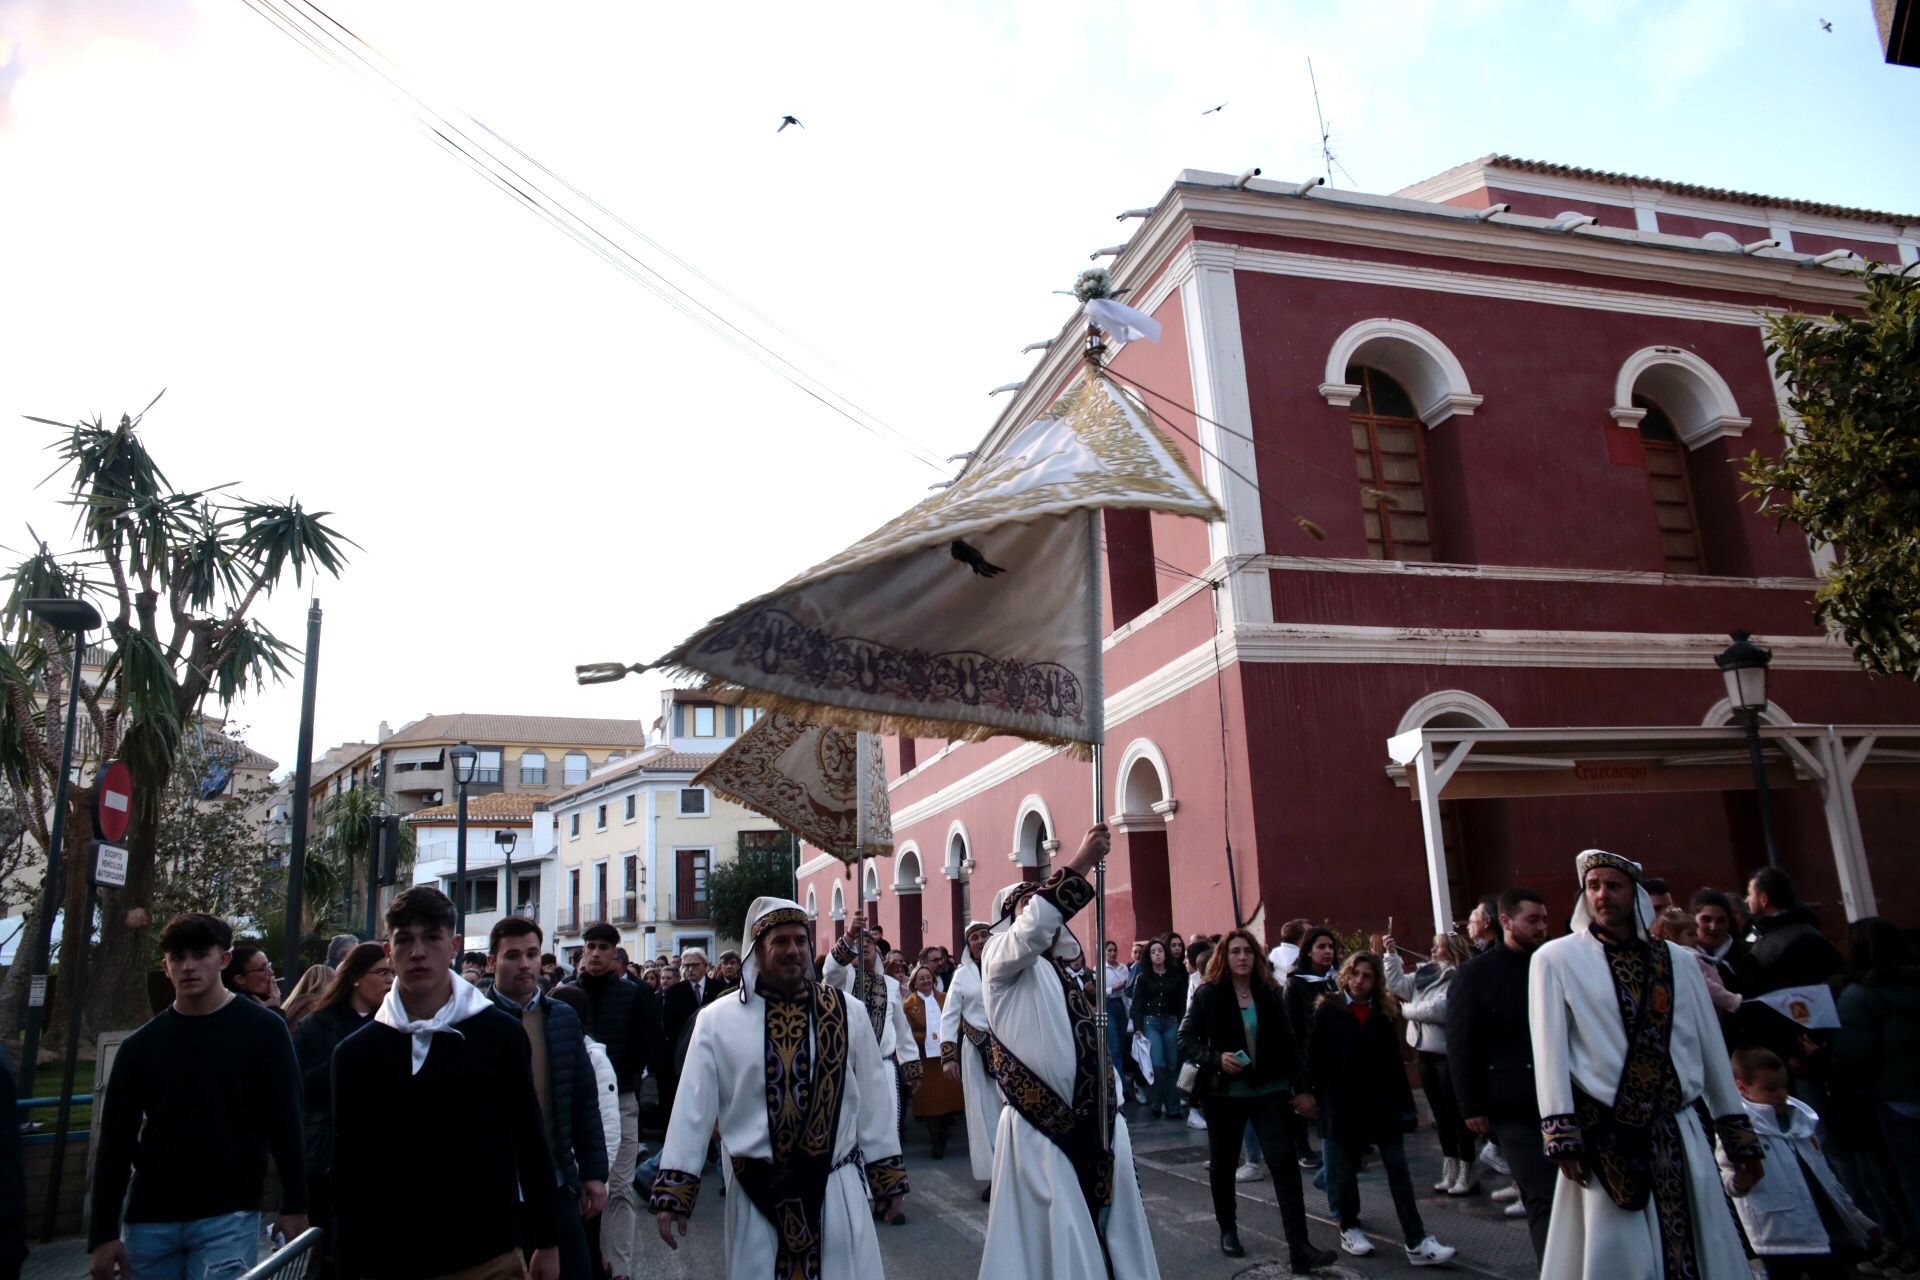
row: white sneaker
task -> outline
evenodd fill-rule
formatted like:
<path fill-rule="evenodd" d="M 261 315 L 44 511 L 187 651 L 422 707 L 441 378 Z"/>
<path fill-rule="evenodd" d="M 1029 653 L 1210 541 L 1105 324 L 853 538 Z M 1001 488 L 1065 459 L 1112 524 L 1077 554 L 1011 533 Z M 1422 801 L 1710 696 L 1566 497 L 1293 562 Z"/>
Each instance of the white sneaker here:
<path fill-rule="evenodd" d="M 1524 1218 L 1528 1215 L 1524 1204 L 1517 1202 L 1507 1205 L 1503 1212 L 1507 1218 Z"/>
<path fill-rule="evenodd" d="M 1204 1131 L 1207 1127 L 1203 1114 L 1197 1108 L 1188 1112 L 1186 1124 L 1189 1129 Z"/>
<path fill-rule="evenodd" d="M 1429 1234 L 1416 1246 L 1406 1248 L 1406 1254 L 1409 1264 L 1415 1266 L 1432 1266 L 1443 1265 L 1451 1261 L 1455 1256 L 1457 1251 L 1453 1248 L 1442 1244 Z"/>
<path fill-rule="evenodd" d="M 1246 1162 L 1239 1165 L 1235 1171 L 1234 1178 L 1237 1183 L 1247 1183 L 1261 1180 L 1266 1177 L 1266 1170 L 1256 1163 Z"/>
<path fill-rule="evenodd" d="M 1510 1204 L 1519 1201 L 1520 1193 L 1517 1185 L 1510 1185 L 1491 1192 L 1491 1198 L 1495 1203 Z"/>
<path fill-rule="evenodd" d="M 1478 1161 L 1496 1173 L 1505 1176 L 1512 1176 L 1509 1165 L 1496 1144 L 1490 1142 L 1481 1150 Z"/>
<path fill-rule="evenodd" d="M 1433 1190 L 1437 1192 L 1447 1192 L 1458 1176 L 1460 1162 L 1456 1158 L 1446 1157 L 1443 1162 L 1443 1170 L 1440 1178 L 1433 1186 Z"/>
<path fill-rule="evenodd" d="M 1349 1228 L 1342 1231 L 1340 1235 L 1341 1248 L 1347 1253 L 1354 1256 L 1369 1256 L 1375 1252 L 1375 1248 L 1359 1228 Z"/>

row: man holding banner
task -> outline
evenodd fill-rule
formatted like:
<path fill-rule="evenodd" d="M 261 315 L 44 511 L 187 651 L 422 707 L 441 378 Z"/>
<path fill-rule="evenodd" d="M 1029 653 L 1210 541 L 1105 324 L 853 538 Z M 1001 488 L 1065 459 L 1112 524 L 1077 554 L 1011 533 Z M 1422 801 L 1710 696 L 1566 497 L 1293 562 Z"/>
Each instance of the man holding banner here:
<path fill-rule="evenodd" d="M 1067 975 L 1066 962 L 1082 953 L 1067 922 L 1095 897 L 1086 876 L 1107 854 L 1111 839 L 1104 823 L 1091 828 L 1071 862 L 1043 882 L 1018 881 L 996 896 L 997 921 L 981 955 L 991 1068 L 1006 1102 L 994 1142 L 994 1193 L 980 1275 L 983 1280 L 1017 1275 L 1038 1280 L 1083 1280 L 1104 1275 L 1115 1280 L 1157 1280 L 1159 1272 L 1135 1170 L 1127 1128 L 1113 1104 L 1117 1091 L 1098 1089 L 1103 1044 L 1085 988 Z"/>

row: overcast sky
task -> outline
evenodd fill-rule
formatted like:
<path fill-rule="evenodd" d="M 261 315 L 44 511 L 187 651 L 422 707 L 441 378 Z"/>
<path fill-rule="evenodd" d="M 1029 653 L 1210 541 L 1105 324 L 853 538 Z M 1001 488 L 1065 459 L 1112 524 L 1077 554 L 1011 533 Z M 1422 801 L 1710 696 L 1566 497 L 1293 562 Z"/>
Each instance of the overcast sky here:
<path fill-rule="evenodd" d="M 939 474 L 901 446 L 865 433 L 677 313 L 462 167 L 387 101 L 308 54 L 238 0 L 0 0 L 0 423 L 0 543 L 17 559 L 29 522 L 58 543 L 71 539 L 41 427 L 20 419 L 135 412 L 164 387 L 143 434 L 176 482 L 302 500 L 360 545 L 344 578 L 317 586 L 326 613 L 316 748 L 443 711 L 654 717 L 658 681 L 577 689 L 576 661 L 653 658 L 705 620 L 815 562 L 920 498 Z M 1027 373 L 1020 346 L 1056 333 L 1071 304 L 1061 296 L 1092 250 L 1123 238 L 1113 214 L 1155 201 L 1182 167 L 1306 178 L 1320 166 L 1305 60 L 1312 56 L 1345 186 L 1384 193 L 1490 151 L 1893 211 L 1920 211 L 1920 71 L 1884 66 L 1866 0 L 1646 0 L 1208 5 L 1050 0 L 1003 4 L 689 5 L 336 0 L 328 10 L 395 60 L 441 109 L 469 111 L 804 342 L 772 337 L 823 380 L 940 458 L 972 446 L 993 421 L 987 389 Z M 291 766 L 299 701 L 297 679 L 235 707 L 256 746 Z M 287 640 L 301 640 L 306 593 L 289 585 L 262 615 Z M 732 319 L 766 332 L 733 304 L 697 286 Z M 665 260 L 616 231 L 644 261 Z"/>

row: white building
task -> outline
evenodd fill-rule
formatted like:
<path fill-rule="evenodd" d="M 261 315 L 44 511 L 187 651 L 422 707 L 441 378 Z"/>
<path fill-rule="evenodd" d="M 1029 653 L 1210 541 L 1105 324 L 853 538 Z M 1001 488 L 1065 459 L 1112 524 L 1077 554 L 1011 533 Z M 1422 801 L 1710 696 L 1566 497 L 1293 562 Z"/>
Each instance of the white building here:
<path fill-rule="evenodd" d="M 555 853 L 554 818 L 535 796 L 524 793 L 500 792 L 468 798 L 466 896 L 464 929 L 467 949 L 485 950 L 487 934 L 504 914 L 530 917 L 542 927 L 546 950 L 555 950 L 556 910 L 561 898 Z M 416 846 L 412 884 L 433 884 L 454 897 L 457 861 L 458 805 L 446 803 L 416 812 L 406 817 L 415 834 Z M 513 885 L 507 885 L 507 862 L 511 861 Z M 504 836 L 513 838 L 511 849 L 499 842 Z"/>

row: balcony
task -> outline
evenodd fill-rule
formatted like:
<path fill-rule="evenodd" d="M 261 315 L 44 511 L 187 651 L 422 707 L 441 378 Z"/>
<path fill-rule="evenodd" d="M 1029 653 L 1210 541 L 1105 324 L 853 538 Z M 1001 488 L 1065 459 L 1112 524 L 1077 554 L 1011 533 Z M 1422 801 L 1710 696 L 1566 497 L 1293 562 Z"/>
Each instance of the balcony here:
<path fill-rule="evenodd" d="M 711 910 L 708 902 L 703 899 L 695 901 L 684 901 L 676 897 L 671 904 L 669 910 L 671 919 L 676 923 L 703 924 L 711 921 Z"/>
<path fill-rule="evenodd" d="M 584 917 L 585 924 L 590 925 L 608 923 L 607 903 L 601 902 L 593 902 L 586 905 Z"/>
<path fill-rule="evenodd" d="M 392 793 L 404 795 L 448 791 L 453 787 L 450 775 L 446 767 L 422 769 L 393 769 L 389 771 L 387 784 Z"/>
<path fill-rule="evenodd" d="M 581 931 L 580 914 L 577 908 L 569 906 L 561 909 L 558 913 L 555 933 L 565 935 L 578 935 Z"/>
<path fill-rule="evenodd" d="M 638 920 L 638 893 L 626 893 L 619 902 L 615 904 L 612 923 L 625 926 L 637 924 Z"/>

